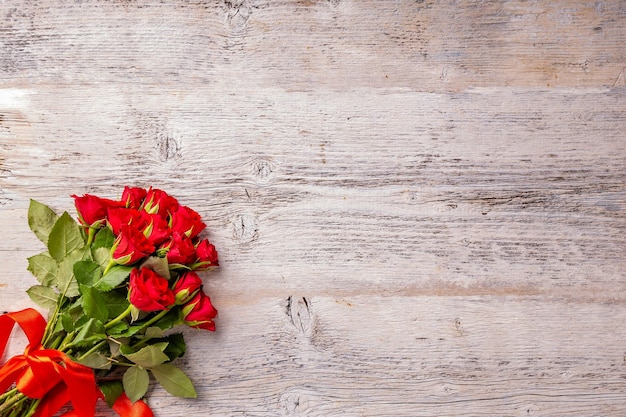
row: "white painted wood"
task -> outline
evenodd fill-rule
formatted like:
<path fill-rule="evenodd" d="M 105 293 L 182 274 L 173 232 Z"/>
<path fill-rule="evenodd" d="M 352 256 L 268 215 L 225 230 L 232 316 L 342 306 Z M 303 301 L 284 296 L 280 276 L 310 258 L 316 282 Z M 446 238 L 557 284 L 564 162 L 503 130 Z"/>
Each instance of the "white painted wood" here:
<path fill-rule="evenodd" d="M 175 2 L 134 1 L 26 4 L 11 0 L 0 2 L 0 266 L 0 310 L 13 310 L 33 305 L 23 291 L 35 282 L 26 270 L 26 258 L 42 249 L 25 222 L 28 202 L 32 197 L 59 210 L 72 210 L 70 194 L 89 192 L 114 198 L 125 184 L 162 187 L 202 214 L 222 258 L 220 271 L 206 275 L 207 286 L 220 313 L 216 334 L 188 332 L 191 348 L 184 364 L 198 386 L 200 400 L 177 400 L 156 388 L 149 398 L 158 416 L 243 416 L 624 415 L 625 406 L 626 198 L 625 77 L 626 11 L 621 2 L 370 1 L 366 0 Z"/>

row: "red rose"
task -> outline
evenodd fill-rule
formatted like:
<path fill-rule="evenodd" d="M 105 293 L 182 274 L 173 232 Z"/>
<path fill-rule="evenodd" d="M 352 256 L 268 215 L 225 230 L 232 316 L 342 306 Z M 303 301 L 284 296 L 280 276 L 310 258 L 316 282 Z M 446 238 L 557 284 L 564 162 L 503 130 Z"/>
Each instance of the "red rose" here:
<path fill-rule="evenodd" d="M 114 234 L 118 235 L 123 226 L 128 225 L 137 230 L 143 233 L 146 238 L 155 246 L 159 245 L 165 241 L 170 236 L 171 232 L 166 221 L 157 214 L 150 214 L 144 211 L 140 211 L 135 209 L 120 208 L 109 209 L 107 218 L 109 226 Z"/>
<path fill-rule="evenodd" d="M 171 239 L 161 248 L 167 250 L 166 256 L 169 263 L 186 265 L 192 263 L 195 259 L 196 255 L 195 254 L 196 250 L 191 239 L 187 235 L 177 232 L 173 232 Z"/>
<path fill-rule="evenodd" d="M 209 296 L 202 292 L 198 292 L 194 298 L 184 306 L 182 310 L 185 323 L 191 327 L 213 331 L 215 330 L 215 324 L 213 320 L 217 315 L 218 313 L 211 303 Z"/>
<path fill-rule="evenodd" d="M 108 211 L 107 220 L 113 234 L 117 236 L 120 232 L 122 227 L 130 224 L 134 229 L 142 231 L 147 227 L 148 223 L 146 216 L 146 213 L 135 209 L 123 208 L 110 208 Z"/>
<path fill-rule="evenodd" d="M 120 207 L 122 203 L 115 201 L 101 198 L 93 195 L 86 194 L 82 196 L 72 195 L 74 199 L 80 222 L 85 226 L 98 227 L 103 223 L 106 218 L 108 209 L 114 207 Z"/>
<path fill-rule="evenodd" d="M 129 225 L 122 226 L 119 234 L 113 247 L 114 248 L 112 258 L 115 262 L 122 265 L 126 265 L 134 263 L 142 258 L 147 256 L 155 251 L 155 247 L 144 235 L 141 231 L 136 229 Z"/>
<path fill-rule="evenodd" d="M 147 192 L 143 205 L 143 209 L 147 212 L 153 214 L 158 214 L 166 220 L 170 214 L 176 211 L 179 205 L 178 201 L 174 197 L 170 196 L 165 192 L 157 189 L 150 188 Z"/>
<path fill-rule="evenodd" d="M 129 300 L 131 304 L 140 310 L 148 312 L 155 311 L 166 310 L 175 303 L 174 293 L 170 290 L 168 281 L 149 268 L 143 268 L 141 269 L 135 268 L 130 272 L 129 289 Z"/>
<path fill-rule="evenodd" d="M 114 403 L 111 408 L 120 416 L 137 417 L 154 417 L 153 411 L 150 408 L 144 401 L 140 400 L 133 403 L 128 397 L 125 392 L 122 392 Z M 67 413 L 63 415 L 69 416 L 76 415 Z"/>
<path fill-rule="evenodd" d="M 171 226 L 172 230 L 185 234 L 191 238 L 195 238 L 200 232 L 206 228 L 206 225 L 202 222 L 199 214 L 191 208 L 184 206 L 179 206 L 176 211 L 172 213 L 172 221 Z"/>
<path fill-rule="evenodd" d="M 147 221 L 147 227 L 143 230 L 144 234 L 148 239 L 151 243 L 157 246 L 161 244 L 167 240 L 172 234 L 172 232 L 169 227 L 167 221 L 157 214 L 149 214 L 143 211 L 145 220 Z"/>
<path fill-rule="evenodd" d="M 180 305 L 185 304 L 191 300 L 197 293 L 201 289 L 202 285 L 202 281 L 196 273 L 190 271 L 183 274 L 178 280 L 174 286 L 173 290 L 176 299 L 176 303 Z"/>
<path fill-rule="evenodd" d="M 142 188 L 133 188 L 126 186 L 122 194 L 122 202 L 127 208 L 136 209 L 140 209 L 141 205 L 147 194 L 146 190 Z"/>
<path fill-rule="evenodd" d="M 191 268 L 194 270 L 204 270 L 214 266 L 219 266 L 218 258 L 218 254 L 214 245 L 210 243 L 206 238 L 197 245 L 195 255 L 196 253 L 196 259 Z"/>

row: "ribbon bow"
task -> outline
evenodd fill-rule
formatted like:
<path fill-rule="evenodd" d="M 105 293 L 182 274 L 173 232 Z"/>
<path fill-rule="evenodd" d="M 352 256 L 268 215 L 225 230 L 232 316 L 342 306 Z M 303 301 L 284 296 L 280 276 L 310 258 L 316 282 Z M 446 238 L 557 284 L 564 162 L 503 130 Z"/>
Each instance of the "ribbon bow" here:
<path fill-rule="evenodd" d="M 74 362 L 63 352 L 51 349 L 45 349 L 41 344 L 46 325 L 45 319 L 35 310 L 30 308 L 21 311 L 0 315 L 0 358 L 4 353 L 8 340 L 15 323 L 21 327 L 29 341 L 23 354 L 12 357 L 0 368 L 0 393 L 4 392 L 15 382 L 17 390 L 28 397 L 41 400 L 33 417 L 51 417 L 70 401 L 73 406 L 73 410 L 65 414 L 64 417 L 93 417 L 95 413 L 95 405 L 98 397 L 103 397 L 96 384 L 93 369 Z M 112 408 L 123 417 L 151 417 L 153 414 L 147 405 L 141 401 L 132 404 L 126 395 L 121 394 Z"/>

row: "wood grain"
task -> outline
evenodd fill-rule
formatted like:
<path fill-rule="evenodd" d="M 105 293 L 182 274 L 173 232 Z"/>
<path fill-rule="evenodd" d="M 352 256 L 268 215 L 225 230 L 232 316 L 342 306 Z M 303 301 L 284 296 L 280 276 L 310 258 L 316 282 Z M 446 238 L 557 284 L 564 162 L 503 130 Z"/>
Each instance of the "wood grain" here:
<path fill-rule="evenodd" d="M 626 107 L 626 9 L 621 1 L 496 1 L 240 0 L 213 2 L 100 1 L 27 3 L 10 0 L 0 3 L 0 197 L 1 311 L 33 305 L 23 291 L 35 282 L 26 270 L 26 258 L 42 249 L 25 222 L 30 197 L 60 210 L 72 210 L 70 195 L 88 192 L 115 198 L 125 184 L 162 187 L 201 213 L 220 254 L 221 270 L 206 276 L 206 284 L 220 312 L 216 334 L 188 332 L 190 350 L 184 362 L 199 390 L 200 401 L 172 399 L 156 386 L 149 399 L 159 416 L 200 415 L 248 416 L 623 415 L 625 411 L 626 221 Z M 11 349 L 20 351 L 20 334 Z"/>

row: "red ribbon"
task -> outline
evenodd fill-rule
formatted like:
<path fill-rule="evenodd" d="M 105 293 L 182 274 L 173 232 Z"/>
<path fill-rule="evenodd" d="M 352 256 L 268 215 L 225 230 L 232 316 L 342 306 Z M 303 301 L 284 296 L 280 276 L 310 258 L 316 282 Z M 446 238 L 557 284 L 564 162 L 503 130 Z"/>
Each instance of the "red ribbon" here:
<path fill-rule="evenodd" d="M 51 417 L 70 401 L 73 406 L 73 410 L 65 414 L 64 417 L 93 417 L 95 413 L 95 404 L 101 394 L 96 384 L 93 369 L 74 362 L 63 352 L 51 349 L 45 349 L 41 344 L 46 325 L 45 319 L 34 309 L 26 309 L 21 311 L 0 315 L 0 359 L 4 353 L 9 337 L 16 323 L 21 327 L 30 342 L 26 347 L 24 354 L 11 357 L 0 369 L 0 393 L 5 392 L 14 382 L 19 391 L 27 397 L 41 400 L 33 417 Z M 112 408 L 122 417 L 153 417 L 152 411 L 142 400 L 132 404 L 126 395 L 122 394 L 116 401 Z"/>

